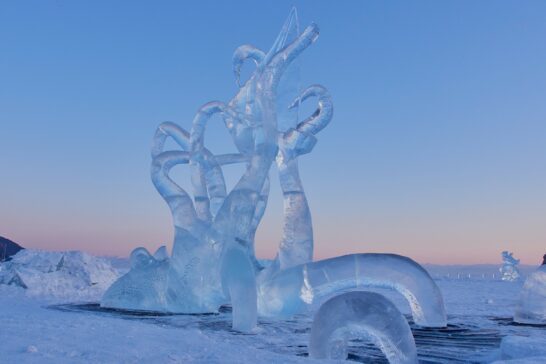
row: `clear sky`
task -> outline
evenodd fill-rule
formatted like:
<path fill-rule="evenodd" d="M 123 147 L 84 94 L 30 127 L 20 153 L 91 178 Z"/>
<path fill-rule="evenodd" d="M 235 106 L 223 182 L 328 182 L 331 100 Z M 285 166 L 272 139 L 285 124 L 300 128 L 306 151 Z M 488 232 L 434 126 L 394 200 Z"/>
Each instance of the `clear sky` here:
<path fill-rule="evenodd" d="M 84 250 L 96 254 L 127 256 L 137 245 L 153 249 L 172 242 L 171 214 L 149 180 L 150 140 L 159 122 L 172 119 L 188 129 L 197 107 L 210 100 L 229 100 L 237 90 L 231 69 L 232 52 L 241 44 L 249 43 L 268 50 L 293 4 L 297 7 L 302 28 L 314 21 L 322 28 L 319 40 L 299 58 L 303 85 L 322 83 L 334 95 L 335 119 L 320 135 L 315 151 L 300 159 L 300 169 L 313 214 L 316 259 L 353 252 L 394 252 L 407 255 L 423 263 L 498 263 L 501 250 L 510 250 L 525 263 L 537 264 L 546 250 L 546 1 L 214 1 L 26 1 L 4 0 L 0 4 L 0 234 L 31 248 Z M 261 257 L 274 257 L 281 232 L 282 201 L 277 182 L 273 186 L 269 207 L 258 235 L 257 250 Z M 227 134 L 218 123 L 206 140 L 213 150 L 228 146 Z M 177 174 L 186 177 L 182 168 Z"/>

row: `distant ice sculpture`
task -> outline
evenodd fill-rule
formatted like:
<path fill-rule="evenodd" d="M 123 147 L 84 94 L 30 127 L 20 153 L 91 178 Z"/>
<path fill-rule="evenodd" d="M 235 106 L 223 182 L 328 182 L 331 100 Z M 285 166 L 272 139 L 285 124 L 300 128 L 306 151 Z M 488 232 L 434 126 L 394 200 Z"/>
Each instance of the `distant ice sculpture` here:
<path fill-rule="evenodd" d="M 418 364 L 415 341 L 407 321 L 394 304 L 378 293 L 368 292 L 349 292 L 337 296 L 324 303 L 315 315 L 311 330 L 309 349 L 309 357 L 319 359 L 347 359 L 347 341 L 352 339 L 369 338 L 384 353 L 390 364 Z"/>
<path fill-rule="evenodd" d="M 546 324 L 546 265 L 541 265 L 537 270 L 527 277 L 520 293 L 519 302 L 516 308 L 514 319 L 517 323 L 534 324 Z"/>
<path fill-rule="evenodd" d="M 519 279 L 520 275 L 519 270 L 517 266 L 521 260 L 513 258 L 513 253 L 506 251 L 504 251 L 501 253 L 503 261 L 503 264 L 499 270 L 501 274 L 501 279 L 504 281 L 515 281 Z"/>
<path fill-rule="evenodd" d="M 424 326 L 441 327 L 447 325 L 441 293 L 426 271 L 410 259 L 389 254 L 356 254 L 313 263 L 313 234 L 310 211 L 298 170 L 298 157 L 311 152 L 317 141 L 316 135 L 329 124 L 333 116 L 333 103 L 327 89 L 320 85 L 313 85 L 290 94 L 295 81 L 294 60 L 318 38 L 319 30 L 314 23 L 300 33 L 295 9 L 293 9 L 272 47 L 267 53 L 253 46 L 243 45 L 236 49 L 233 59 L 233 67 L 239 90 L 229 103 L 214 101 L 201 107 L 194 118 L 191 130 L 187 131 L 173 122 L 163 122 L 153 137 L 151 174 L 152 182 L 171 210 L 174 227 L 174 241 L 171 257 L 162 249 L 153 255 L 143 248 L 136 248 L 131 255 L 131 270 L 108 289 L 101 302 L 102 307 L 180 313 L 216 312 L 221 305 L 230 303 L 233 307 L 233 328 L 240 331 L 252 331 L 256 325 L 258 314 L 270 316 L 295 314 L 307 308 L 309 304 L 344 289 L 358 287 L 387 287 L 396 289 L 409 300 L 416 323 Z M 276 259 L 264 269 L 254 254 L 255 234 L 266 208 L 269 196 L 269 172 L 273 165 L 277 167 L 284 203 L 283 234 Z M 215 155 L 205 145 L 205 134 L 208 123 L 215 114 L 220 117 L 237 149 L 237 153 Z M 241 162 L 245 167 L 244 173 L 231 191 L 227 192 L 222 167 Z M 189 165 L 192 192 L 186 191 L 169 175 L 175 165 Z M 318 105 L 312 114 L 300 121 L 297 117 L 300 104 L 314 98 Z M 252 60 L 257 67 L 246 82 L 240 83 L 240 69 L 246 60 Z M 179 149 L 166 150 L 166 143 L 170 137 Z"/>

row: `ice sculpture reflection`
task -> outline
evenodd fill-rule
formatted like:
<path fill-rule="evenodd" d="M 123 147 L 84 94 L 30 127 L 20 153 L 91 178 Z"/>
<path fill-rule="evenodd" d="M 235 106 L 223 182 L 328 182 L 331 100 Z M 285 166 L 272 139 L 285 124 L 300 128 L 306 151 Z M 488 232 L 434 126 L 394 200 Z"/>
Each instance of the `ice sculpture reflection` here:
<path fill-rule="evenodd" d="M 347 359 L 347 341 L 352 339 L 369 338 L 384 353 L 390 364 L 418 364 L 415 342 L 410 328 L 405 318 L 395 306 L 383 296 L 377 293 L 369 292 L 349 292 L 337 296 L 324 303 L 315 315 L 311 330 L 309 349 L 309 356 L 318 359 Z"/>
<path fill-rule="evenodd" d="M 503 264 L 499 270 L 501 274 L 501 279 L 504 281 L 514 281 L 519 280 L 520 274 L 518 267 L 517 267 L 520 262 L 520 260 L 513 257 L 513 253 L 504 250 L 501 254 L 503 260 Z"/>
<path fill-rule="evenodd" d="M 271 49 L 266 53 L 250 45 L 243 45 L 235 51 L 233 66 L 238 85 L 241 65 L 250 59 L 257 65 L 250 78 L 241 85 L 235 97 L 227 103 L 214 101 L 199 108 L 189 132 L 174 123 L 166 122 L 159 126 L 153 139 L 151 175 L 154 185 L 171 210 L 175 233 L 171 257 L 166 257 L 163 249 L 152 256 L 143 248 L 136 249 L 131 256 L 131 270 L 108 289 L 100 304 L 106 307 L 180 313 L 216 312 L 222 304 L 231 303 L 233 307 L 233 325 L 237 330 L 250 331 L 256 326 L 256 315 L 283 315 L 301 312 L 316 298 L 352 287 L 380 286 L 397 289 L 408 299 L 416 322 L 424 326 L 439 327 L 447 325 L 441 293 L 426 271 L 408 258 L 386 254 L 359 254 L 312 262 L 313 240 L 311 216 L 298 169 L 298 156 L 311 152 L 317 141 L 316 136 L 333 118 L 333 105 L 330 94 L 323 86 L 313 85 L 307 88 L 288 105 L 283 105 L 278 92 L 283 83 L 290 82 L 289 65 L 318 38 L 319 30 L 314 23 L 299 34 L 296 13 L 293 9 Z M 254 255 L 254 237 L 267 205 L 269 190 L 269 172 L 273 164 L 277 166 L 284 203 L 283 236 L 276 259 L 263 270 Z M 237 149 L 237 153 L 216 155 L 205 147 L 205 134 L 209 119 L 215 114 L 221 117 Z M 222 166 L 242 162 L 247 169 L 230 192 L 226 190 Z M 170 177 L 170 170 L 181 163 L 189 166 L 192 185 L 191 193 L 186 191 Z M 317 107 L 314 113 L 300 122 L 281 110 L 295 110 L 310 99 L 317 99 Z M 169 137 L 178 145 L 179 150 L 164 150 Z"/>

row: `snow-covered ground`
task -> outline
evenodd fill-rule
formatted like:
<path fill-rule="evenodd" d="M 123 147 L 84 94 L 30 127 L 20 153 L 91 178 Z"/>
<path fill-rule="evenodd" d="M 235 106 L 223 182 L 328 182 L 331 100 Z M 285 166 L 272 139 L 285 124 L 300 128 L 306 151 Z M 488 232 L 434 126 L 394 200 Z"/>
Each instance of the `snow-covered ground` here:
<path fill-rule="evenodd" d="M 81 253 L 34 253 L 30 251 L 12 262 L 0 264 L 0 310 L 0 363 L 310 363 L 317 362 L 306 357 L 311 317 L 307 315 L 290 320 L 261 320 L 257 334 L 245 335 L 231 331 L 230 314 L 228 307 L 217 315 L 141 315 L 102 310 L 95 304 L 109 282 L 122 272 L 123 262 L 92 257 Z M 514 325 L 511 319 L 522 281 L 512 283 L 499 281 L 496 266 L 426 266 L 436 280 L 444 295 L 450 326 L 442 330 L 425 330 L 413 327 L 421 363 L 449 363 L 489 362 L 506 359 L 505 363 L 546 362 L 544 348 L 546 344 L 546 328 Z M 350 359 L 365 362 L 385 362 L 379 351 L 366 342 L 354 341 Z M 23 272 L 19 278 L 25 282 L 25 288 L 5 284 L 14 271 Z M 406 313 L 410 310 L 403 299 L 396 294 L 382 291 Z M 532 269 L 523 267 L 522 272 L 524 276 Z"/>

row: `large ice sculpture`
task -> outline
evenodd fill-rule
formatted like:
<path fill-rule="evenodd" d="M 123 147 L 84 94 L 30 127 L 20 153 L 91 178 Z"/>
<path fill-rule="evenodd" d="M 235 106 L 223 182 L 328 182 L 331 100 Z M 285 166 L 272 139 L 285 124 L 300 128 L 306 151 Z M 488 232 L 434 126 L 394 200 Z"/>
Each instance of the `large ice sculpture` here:
<path fill-rule="evenodd" d="M 220 279 L 220 268 L 228 250 L 242 247 L 259 269 L 254 253 L 254 234 L 264 212 L 268 195 L 268 173 L 277 156 L 280 165 L 287 165 L 290 170 L 283 174 L 286 193 L 298 194 L 297 190 L 291 191 L 292 185 L 298 186 L 296 156 L 311 151 L 316 141 L 315 135 L 331 118 L 331 103 L 325 90 L 320 86 L 311 86 L 289 107 L 296 107 L 304 100 L 312 96 L 319 97 L 318 113 L 282 133 L 277 128 L 277 89 L 283 74 L 292 61 L 317 39 L 319 27 L 311 25 L 293 39 L 288 39 L 297 23 L 297 13 L 293 10 L 273 46 L 267 54 L 253 46 L 245 45 L 238 48 L 234 56 L 234 69 L 238 79 L 240 65 L 249 58 L 257 64 L 255 72 L 240 88 L 237 94 L 229 103 L 211 102 L 201 107 L 193 121 L 192 131 L 188 132 L 173 123 L 164 123 L 159 126 L 153 141 L 151 174 L 154 185 L 171 209 L 175 228 L 173 251 L 170 259 L 161 262 L 147 256 L 106 292 L 101 304 L 106 307 L 135 308 L 162 311 L 191 313 L 216 311 L 220 305 L 227 302 Z M 214 156 L 204 145 L 206 124 L 213 114 L 220 114 L 240 153 Z M 279 254 L 280 266 L 308 261 L 312 254 L 312 241 L 307 233 L 304 249 L 299 244 L 298 227 L 288 235 L 286 254 Z M 176 164 L 190 164 L 193 198 L 169 177 L 169 172 Z M 227 193 L 221 167 L 231 163 L 246 163 L 246 171 L 231 192 Z M 308 215 L 305 198 L 296 198 L 295 202 L 289 199 L 296 218 Z M 182 150 L 164 151 L 165 141 L 170 136 Z M 301 224 L 309 230 L 311 224 L 301 218 Z M 282 147 L 279 154 L 279 143 Z"/>
<path fill-rule="evenodd" d="M 521 323 L 532 324 L 546 324 L 546 265 L 542 265 L 527 278 L 520 293 L 519 302 L 516 308 L 514 317 L 514 321 Z"/>
<path fill-rule="evenodd" d="M 503 260 L 503 264 L 499 270 L 501 274 L 501 279 L 504 281 L 515 281 L 519 279 L 520 275 L 519 270 L 517 266 L 521 260 L 513 258 L 513 253 L 504 250 L 501 254 Z"/>
<path fill-rule="evenodd" d="M 364 338 L 370 338 L 375 345 L 380 348 L 390 363 L 405 364 L 418 364 L 415 342 L 410 328 L 407 321 L 394 304 L 378 293 L 368 292 L 349 292 L 337 296 L 329 300 L 322 305 L 314 317 L 311 331 L 309 349 L 309 356 L 318 359 L 347 359 L 347 341 L 351 339 Z"/>
<path fill-rule="evenodd" d="M 425 326 L 446 326 L 446 319 L 441 293 L 426 271 L 408 258 L 385 254 L 356 254 L 313 263 L 313 235 L 310 211 L 298 171 L 298 157 L 311 152 L 317 141 L 317 135 L 333 118 L 333 105 L 330 94 L 323 86 L 313 85 L 294 95 L 286 102 L 294 84 L 294 60 L 318 38 L 318 27 L 313 24 L 300 33 L 294 8 L 268 53 L 253 46 L 243 45 L 236 50 L 233 59 L 233 67 L 239 89 L 234 98 L 227 103 L 215 101 L 200 107 L 189 132 L 171 122 L 161 123 L 153 137 L 151 176 L 154 185 L 169 207 L 173 217 L 174 239 L 172 254 L 168 257 L 163 249 L 152 255 L 142 247 L 131 253 L 131 270 L 108 289 L 100 304 L 105 307 L 179 313 L 216 312 L 221 305 L 231 303 L 233 307 L 233 329 L 251 332 L 256 325 L 257 315 L 286 315 L 298 313 L 319 299 L 343 289 L 369 287 L 389 287 L 399 291 L 409 300 L 416 323 Z M 266 208 L 269 196 L 269 172 L 273 165 L 277 167 L 284 203 L 283 235 L 276 258 L 267 268 L 261 267 L 254 254 L 255 234 Z M 205 134 L 208 123 L 214 115 L 220 116 L 237 149 L 237 153 L 216 155 L 205 147 Z M 247 169 L 231 191 L 227 191 L 222 169 L 226 164 L 243 163 Z M 171 168 L 181 164 L 189 166 L 192 192 L 185 191 L 170 175 Z M 297 119 L 299 104 L 316 99 L 317 108 L 311 115 L 301 121 Z M 252 60 L 257 67 L 246 82 L 240 84 L 240 71 L 244 61 Z M 166 143 L 170 137 L 179 149 L 167 150 Z"/>

